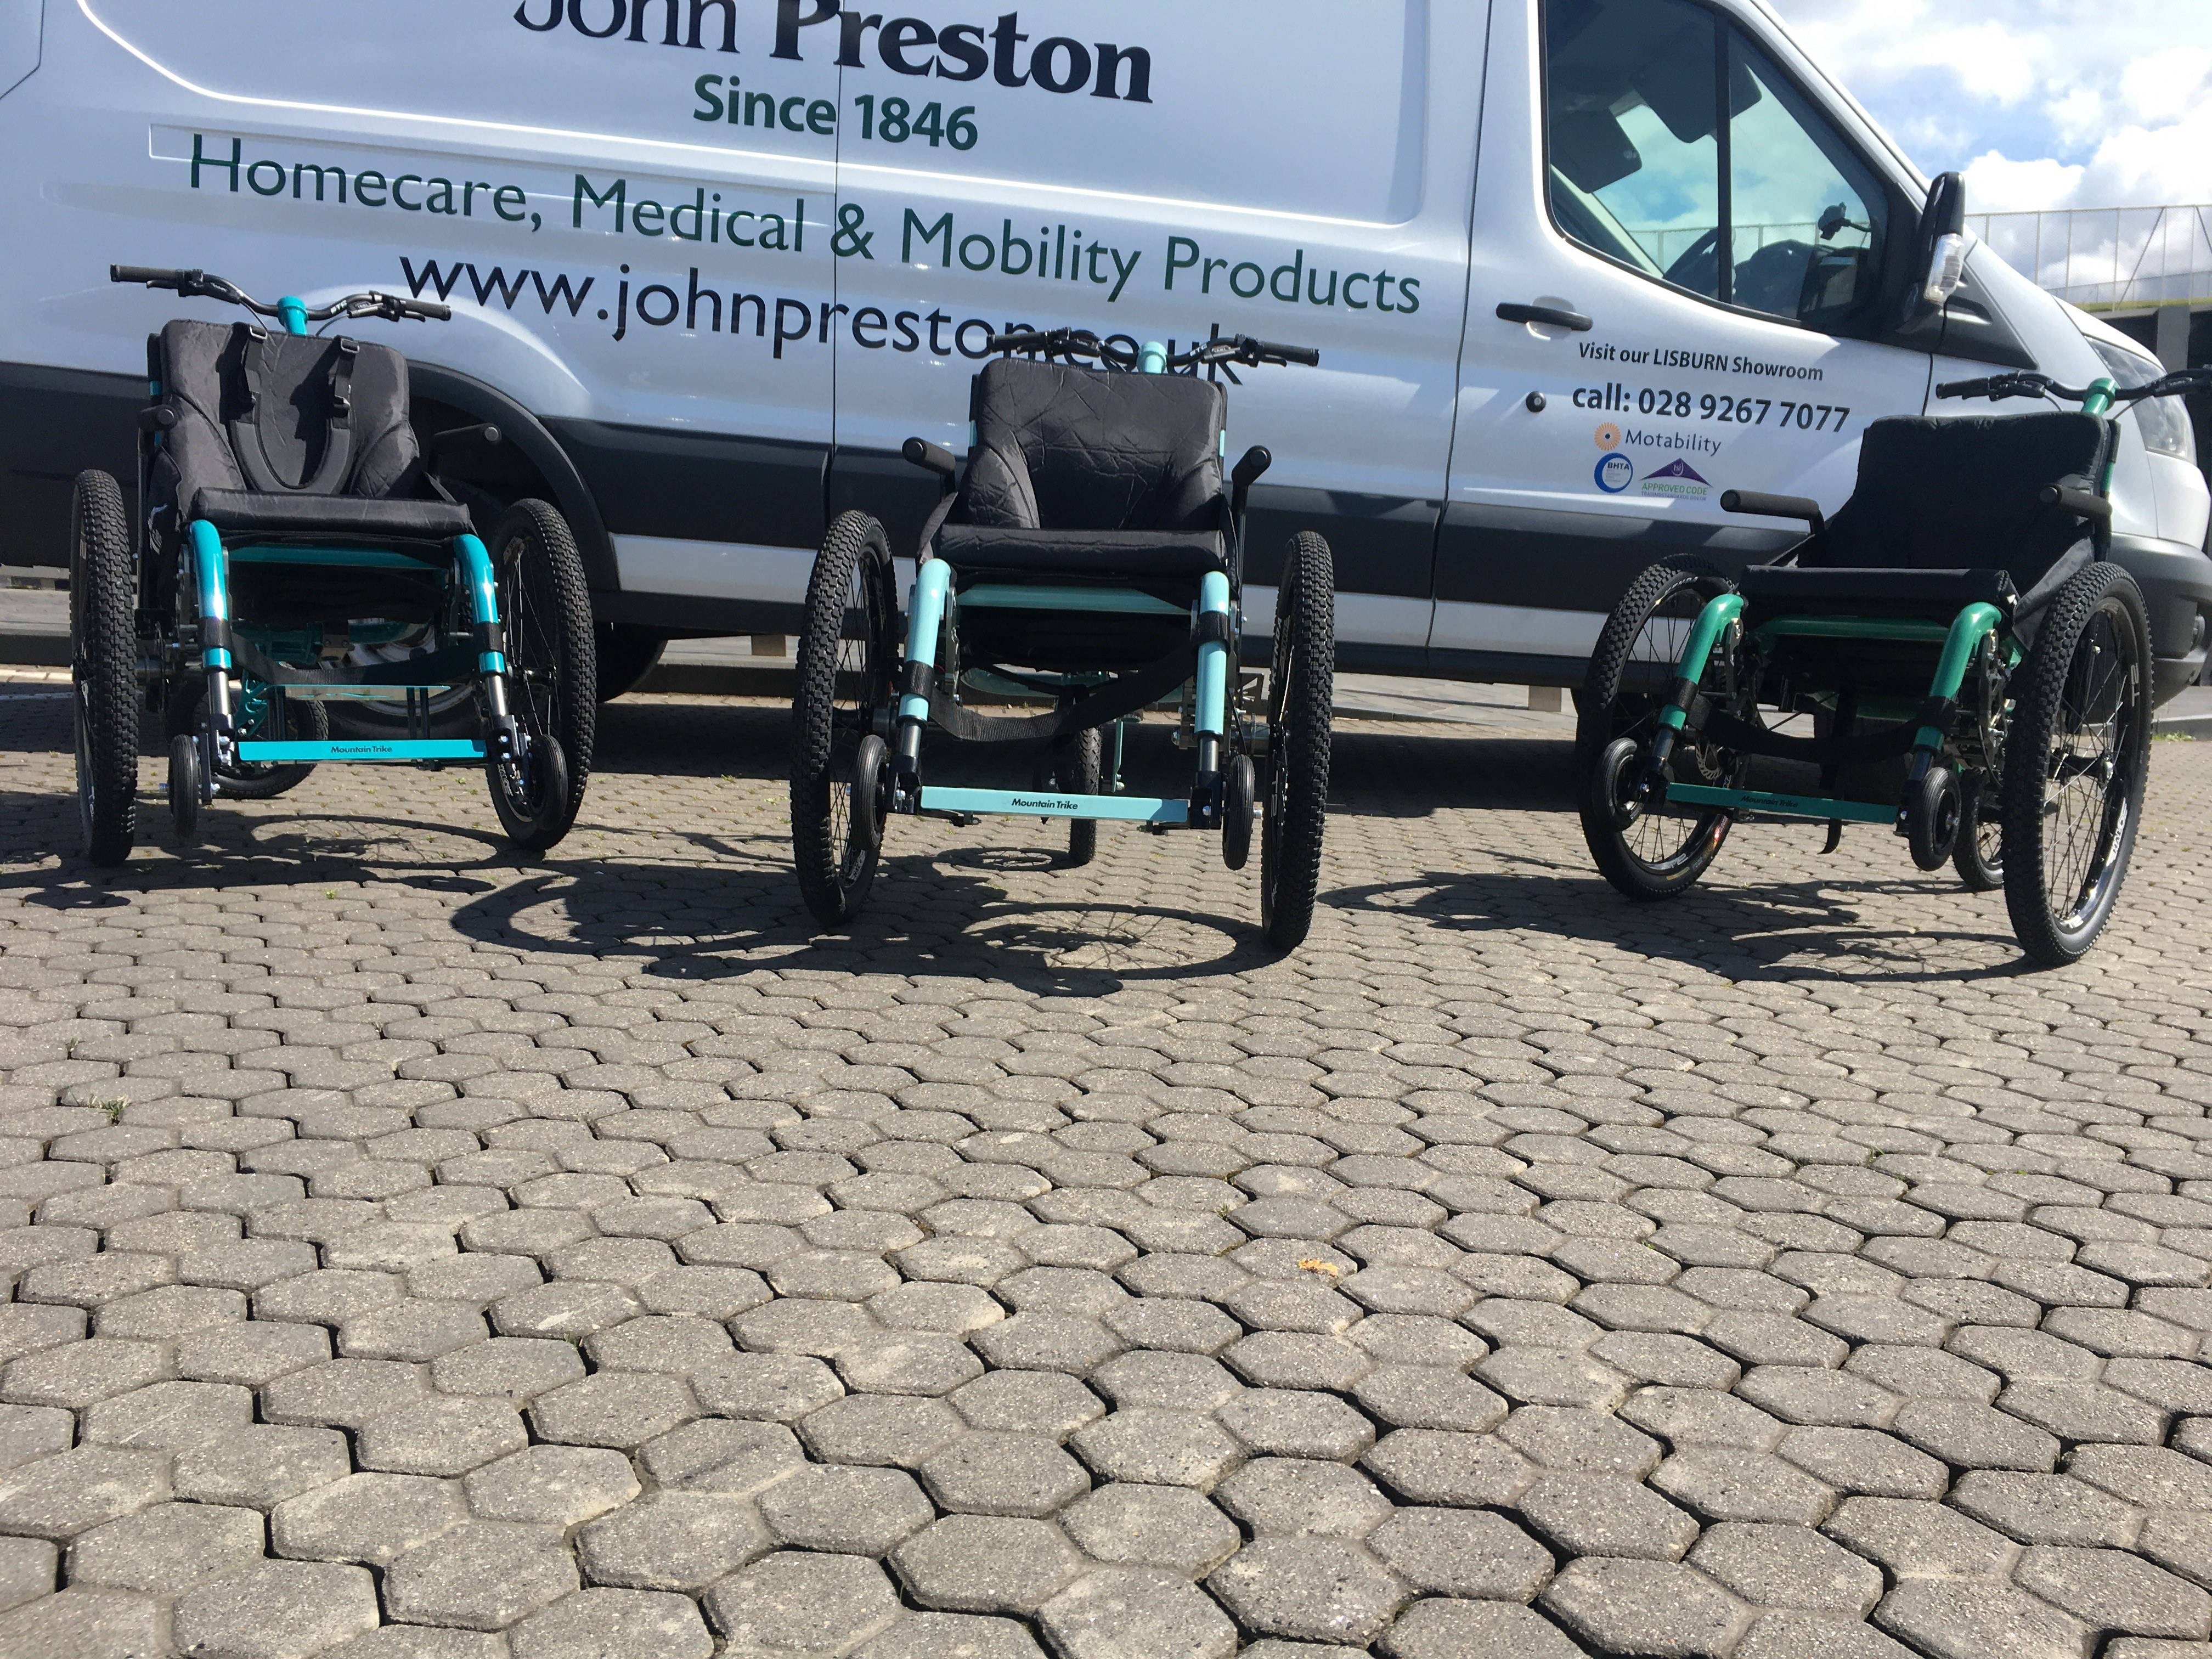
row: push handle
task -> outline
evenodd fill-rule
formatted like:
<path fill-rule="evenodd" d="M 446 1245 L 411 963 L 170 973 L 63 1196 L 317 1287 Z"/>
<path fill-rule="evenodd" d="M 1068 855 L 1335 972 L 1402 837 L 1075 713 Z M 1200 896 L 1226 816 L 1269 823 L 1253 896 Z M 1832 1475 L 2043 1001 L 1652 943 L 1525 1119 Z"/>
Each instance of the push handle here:
<path fill-rule="evenodd" d="M 1254 341 L 1250 343 L 1262 360 L 1275 360 L 1283 363 L 1304 366 L 1319 366 L 1320 354 L 1317 349 L 1284 344 L 1263 341 Z"/>
<path fill-rule="evenodd" d="M 1750 490 L 1724 489 L 1719 501 L 1725 512 L 1796 520 L 1807 523 L 1816 536 L 1825 530 L 1825 517 L 1818 503 L 1808 498 L 1783 495 Z"/>
<path fill-rule="evenodd" d="M 2112 504 L 2107 499 L 2093 492 L 2072 487 L 2052 484 L 2043 487 L 2038 493 L 2038 501 L 2044 506 L 2059 507 L 2069 513 L 2102 523 L 2109 523 L 2112 516 Z"/>
<path fill-rule="evenodd" d="M 1255 445 L 1248 449 L 1235 465 L 1231 472 L 1232 514 L 1241 522 L 1245 513 L 1250 488 L 1272 465 L 1272 453 L 1266 447 Z"/>
<path fill-rule="evenodd" d="M 1496 307 L 1496 315 L 1504 321 L 1523 324 L 1540 324 L 1577 332 L 1590 331 L 1594 326 L 1593 319 L 1586 315 L 1566 308 L 1538 304 L 1502 302 Z"/>
<path fill-rule="evenodd" d="M 948 484 L 954 480 L 957 471 L 957 460 L 949 450 L 941 446 L 915 435 L 906 440 L 902 449 L 902 457 L 911 464 L 939 474 Z"/>
<path fill-rule="evenodd" d="M 1989 395 L 1995 382 L 1991 377 L 1979 378 L 1941 384 L 1936 388 L 1936 395 L 1940 399 L 1977 398 Z"/>

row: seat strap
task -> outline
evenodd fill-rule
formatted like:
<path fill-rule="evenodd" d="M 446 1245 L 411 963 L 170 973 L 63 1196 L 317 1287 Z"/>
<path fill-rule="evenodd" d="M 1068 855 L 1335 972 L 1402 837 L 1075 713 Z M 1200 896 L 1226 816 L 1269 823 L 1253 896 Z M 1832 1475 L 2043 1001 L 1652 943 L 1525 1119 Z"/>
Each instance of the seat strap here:
<path fill-rule="evenodd" d="M 1920 718 L 1867 733 L 1842 738 L 1795 737 L 1778 732 L 1717 708 L 1703 720 L 1699 735 L 1738 754 L 1796 760 L 1820 765 L 1826 769 L 1866 764 L 1908 753 L 1914 746 L 1921 723 Z M 1833 780 L 1824 777 L 1823 787 L 1833 790 Z"/>
<path fill-rule="evenodd" d="M 480 664 L 478 647 L 473 643 L 450 646 L 398 661 L 332 671 L 294 668 L 275 661 L 246 640 L 234 634 L 229 645 L 241 675 L 272 686 L 330 687 L 389 685 L 403 687 L 428 684 L 462 684 L 477 678 Z"/>
<path fill-rule="evenodd" d="M 260 493 L 341 495 L 352 467 L 352 440 L 350 384 L 360 343 L 341 336 L 329 376 L 331 414 L 325 428 L 324 452 L 314 475 L 295 485 L 284 482 L 268 455 L 262 427 L 265 406 L 268 332 L 249 327 L 241 362 L 248 403 L 242 415 L 226 422 L 234 454 L 250 488 Z"/>
<path fill-rule="evenodd" d="M 1194 639 L 1152 665 L 1114 678 L 1077 700 L 1050 713 L 1025 717 L 979 715 L 933 689 L 929 694 L 931 720 L 954 737 L 970 741 L 998 742 L 1048 739 L 1104 725 L 1156 703 L 1179 688 L 1195 672 L 1200 640 Z"/>
<path fill-rule="evenodd" d="M 957 490 L 947 489 L 942 494 L 926 520 L 919 538 L 916 557 L 918 562 L 927 560 L 934 538 L 945 521 L 957 497 Z"/>

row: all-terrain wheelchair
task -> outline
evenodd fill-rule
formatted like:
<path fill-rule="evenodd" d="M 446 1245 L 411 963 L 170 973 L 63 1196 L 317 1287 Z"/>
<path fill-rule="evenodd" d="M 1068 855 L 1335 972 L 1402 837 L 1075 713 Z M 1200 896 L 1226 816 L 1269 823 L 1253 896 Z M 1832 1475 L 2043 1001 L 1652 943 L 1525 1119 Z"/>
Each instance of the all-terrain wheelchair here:
<path fill-rule="evenodd" d="M 1650 567 L 1631 586 L 1603 627 L 1583 689 L 1577 740 L 1584 833 L 1601 872 L 1624 895 L 1653 900 L 1683 892 L 1705 872 L 1735 822 L 1750 814 L 1827 821 L 1831 852 L 1845 822 L 1892 823 L 1923 871 L 1950 863 L 1970 890 L 2002 889 L 2019 943 L 2039 963 L 2062 965 L 2085 953 L 2110 915 L 2124 877 L 2142 811 L 2152 714 L 2148 623 L 2142 594 L 2125 570 L 2107 561 L 2117 404 L 2194 390 L 2212 376 L 2184 373 L 2122 392 L 2106 378 L 2072 390 L 2037 374 L 2008 374 L 1939 386 L 1939 398 L 2065 398 L 2081 405 L 2011 416 L 1881 419 L 1865 429 L 1853 495 L 1831 520 L 1810 500 L 1725 491 L 1725 510 L 1802 520 L 1811 533 L 1775 561 L 1731 581 L 1702 562 L 1677 558 Z M 1820 769 L 1817 794 L 1748 787 L 1756 757 L 1808 763 Z M 1868 800 L 1867 777 L 1896 779 L 1893 799 Z"/>
<path fill-rule="evenodd" d="M 174 319 L 149 338 L 149 404 L 139 417 L 138 519 L 132 524 L 113 477 L 88 471 L 76 482 L 70 536 L 72 648 L 77 783 L 85 851 L 96 866 L 123 863 L 135 841 L 141 708 L 161 713 L 169 744 L 168 800 L 179 837 L 192 836 L 203 806 L 221 796 L 267 799 L 294 787 L 322 761 L 481 764 L 504 833 L 520 848 L 541 851 L 562 839 L 579 811 L 591 763 L 597 683 L 588 593 L 568 526 L 547 503 L 525 499 L 504 514 L 486 549 L 470 516 L 426 467 L 410 420 L 406 360 L 389 347 L 307 332 L 333 319 L 447 319 L 447 306 L 369 292 L 313 307 L 291 296 L 270 305 L 205 272 L 112 266 L 111 280 L 235 304 L 281 326 Z M 326 704 L 343 698 L 402 704 L 404 737 L 334 741 Z M 433 693 L 472 688 L 479 717 L 477 738 L 430 735 Z M 491 428 L 470 429 L 476 441 L 497 441 Z"/>
<path fill-rule="evenodd" d="M 1319 876 L 1329 763 L 1334 647 L 1333 565 L 1326 541 L 1310 532 L 1291 538 L 1275 601 L 1273 662 L 1264 670 L 1241 667 L 1243 528 L 1248 493 L 1272 458 L 1255 446 L 1227 473 L 1224 374 L 1238 366 L 1318 362 L 1314 350 L 1219 337 L 1174 356 L 1158 343 L 1134 351 L 1078 331 L 1003 333 L 971 388 L 971 448 L 964 468 L 941 446 L 910 438 L 904 457 L 939 477 L 940 497 L 922 532 L 902 653 L 890 549 L 877 520 L 849 512 L 834 522 L 815 561 L 798 659 L 791 809 L 796 868 L 807 905 L 824 925 L 841 926 L 858 913 L 875 878 L 886 823 L 893 816 L 1007 814 L 1069 820 L 1069 863 L 1091 859 L 1101 819 L 1214 834 L 1228 868 L 1245 866 L 1259 805 L 1262 930 L 1273 948 L 1293 948 L 1309 932 Z M 924 784 L 923 733 L 932 725 L 964 740 L 1029 744 L 1042 757 L 1031 787 L 1005 790 Z M 1121 791 L 1125 726 L 1164 702 L 1180 708 L 1179 738 L 1195 750 L 1195 775 L 1188 795 L 1152 799 Z M 979 714 L 963 697 L 1050 704 L 1033 714 Z"/>

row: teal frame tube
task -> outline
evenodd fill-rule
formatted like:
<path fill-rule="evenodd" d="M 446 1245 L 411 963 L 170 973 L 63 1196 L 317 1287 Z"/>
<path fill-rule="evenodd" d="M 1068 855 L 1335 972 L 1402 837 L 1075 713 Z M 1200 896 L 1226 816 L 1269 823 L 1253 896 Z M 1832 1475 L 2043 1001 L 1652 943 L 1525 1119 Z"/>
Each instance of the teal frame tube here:
<path fill-rule="evenodd" d="M 1667 797 L 1668 805 L 1711 805 L 1765 812 L 1773 815 L 1824 820 L 1838 819 L 1869 823 L 1889 823 L 1894 817 L 1896 809 L 1870 803 L 1778 793 L 1716 786 L 1677 784 L 1669 786 Z"/>
<path fill-rule="evenodd" d="M 304 301 L 295 296 L 287 295 L 278 301 L 277 308 L 288 333 L 295 336 L 305 336 L 307 331 L 307 309 Z"/>
<path fill-rule="evenodd" d="M 1725 593 L 1714 597 L 1700 611 L 1678 665 L 1677 677 L 1694 685 L 1702 679 L 1711 650 L 1725 628 L 1740 617 L 1745 602 L 1739 593 Z M 1662 727 L 1679 732 L 1686 721 L 1686 711 L 1670 701 L 1662 710 L 1658 720 Z"/>
<path fill-rule="evenodd" d="M 201 617 L 227 624 L 232 620 L 228 611 L 227 557 L 219 535 L 210 522 L 196 519 L 189 525 L 188 532 Z M 209 667 L 227 670 L 233 666 L 230 653 L 224 647 L 210 646 L 205 651 L 204 660 Z"/>
<path fill-rule="evenodd" d="M 481 540 L 473 534 L 463 534 L 454 538 L 454 550 L 469 584 L 474 622 L 481 625 L 495 626 L 501 622 L 494 571 L 489 556 Z M 503 653 L 487 649 L 479 655 L 479 668 L 483 672 L 504 674 L 507 671 Z"/>
<path fill-rule="evenodd" d="M 908 662 L 933 669 L 937 665 L 935 653 L 950 590 L 951 568 L 945 560 L 934 557 L 922 562 L 918 569 L 910 606 L 911 614 L 907 657 Z M 927 697 L 910 692 L 901 697 L 900 718 L 926 723 L 930 714 Z"/>
<path fill-rule="evenodd" d="M 1165 346 L 1159 341 L 1146 342 L 1141 349 L 1139 362 L 1140 372 L 1149 374 L 1158 374 L 1164 372 L 1168 355 Z"/>
<path fill-rule="evenodd" d="M 1199 646 L 1196 679 L 1195 732 L 1203 735 L 1220 736 L 1224 727 L 1229 645 L 1220 641 L 1206 641 Z M 1203 577 L 1199 604 L 1201 613 L 1230 614 L 1230 588 L 1226 574 L 1211 571 Z"/>
<path fill-rule="evenodd" d="M 1971 659 L 1984 638 L 2002 622 L 2002 613 L 1991 604 L 1976 603 L 1963 608 L 1948 630 L 1930 690 L 1931 698 L 1955 702 Z M 1917 735 L 1917 746 L 1931 750 L 1940 750 L 1946 735 L 1931 726 L 1922 726 Z"/>

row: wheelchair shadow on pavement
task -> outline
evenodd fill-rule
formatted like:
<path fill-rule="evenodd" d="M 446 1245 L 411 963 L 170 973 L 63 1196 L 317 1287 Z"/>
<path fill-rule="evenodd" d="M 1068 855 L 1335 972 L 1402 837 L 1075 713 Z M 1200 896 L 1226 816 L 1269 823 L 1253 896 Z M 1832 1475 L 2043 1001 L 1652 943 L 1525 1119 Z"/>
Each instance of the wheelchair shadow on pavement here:
<path fill-rule="evenodd" d="M 1843 878 L 1699 886 L 1674 900 L 1644 905 L 1620 896 L 1595 872 L 1531 859 L 1505 860 L 1520 869 L 1483 872 L 1432 872 L 1410 879 L 1340 888 L 1323 894 L 1322 902 L 1338 908 L 1381 911 L 1425 921 L 1438 929 L 1468 933 L 1534 933 L 1648 958 L 1692 964 L 1732 981 L 1801 981 L 1826 972 L 1858 982 L 1962 981 L 2012 975 L 2025 969 L 1997 895 L 1970 895 L 1953 884 L 1946 891 L 1936 879 Z M 1865 915 L 1864 903 L 1916 896 L 1929 900 L 1910 927 Z M 1993 947 L 2003 960 L 1984 959 Z"/>
<path fill-rule="evenodd" d="M 782 836 L 689 837 L 712 862 L 546 860 L 543 866 L 471 896 L 451 915 L 454 929 L 479 944 L 635 964 L 632 971 L 676 980 L 710 981 L 781 969 L 987 981 L 1031 995 L 1087 998 L 1109 994 L 1131 982 L 1237 972 L 1270 962 L 1253 928 L 1208 916 L 1131 902 L 1034 900 L 1011 896 L 994 876 L 1048 868 L 1052 858 L 1042 849 L 958 848 L 885 858 L 866 911 L 843 930 L 823 930 L 804 908 Z"/>

